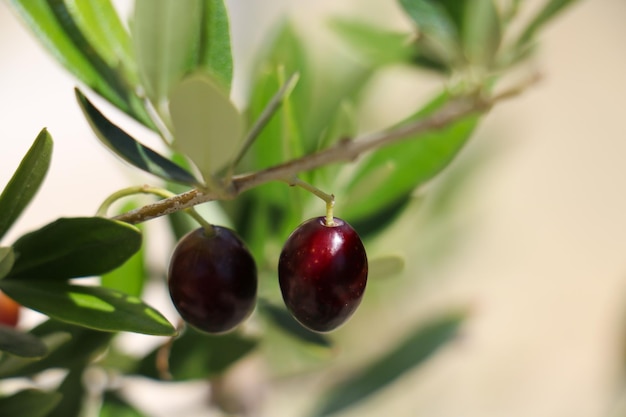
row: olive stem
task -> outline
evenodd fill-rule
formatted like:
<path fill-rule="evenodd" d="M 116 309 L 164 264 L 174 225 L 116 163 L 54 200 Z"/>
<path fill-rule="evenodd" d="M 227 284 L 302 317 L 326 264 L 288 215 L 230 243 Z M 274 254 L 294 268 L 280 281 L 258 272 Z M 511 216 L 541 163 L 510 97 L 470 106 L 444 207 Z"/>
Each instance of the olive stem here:
<path fill-rule="evenodd" d="M 529 86 L 539 81 L 539 74 L 534 74 L 530 78 L 499 93 L 491 96 L 472 94 L 462 95 L 452 99 L 437 111 L 426 117 L 407 123 L 386 131 L 367 134 L 357 138 L 341 140 L 335 145 L 307 155 L 254 172 L 233 176 L 229 184 L 229 191 L 226 195 L 218 190 L 206 190 L 194 189 L 122 214 L 113 218 L 117 220 L 135 224 L 177 212 L 205 202 L 222 199 L 231 199 L 252 188 L 273 181 L 282 181 L 286 178 L 292 178 L 297 174 L 335 163 L 352 161 L 364 153 L 405 140 L 412 136 L 441 129 L 466 117 L 488 112 L 495 104 L 519 95 Z"/>
<path fill-rule="evenodd" d="M 96 213 L 96 216 L 105 217 L 112 204 L 121 199 L 130 196 L 140 194 L 151 194 L 167 199 L 174 198 L 176 194 L 167 190 L 160 188 L 147 185 L 142 185 L 140 186 L 133 186 L 121 189 L 113 193 L 102 202 Z M 208 222 L 192 207 L 182 209 L 201 225 L 209 236 L 214 234 L 213 226 Z"/>
<path fill-rule="evenodd" d="M 291 180 L 287 181 L 290 186 L 298 186 L 310 192 L 319 198 L 323 200 L 326 204 L 326 209 L 325 224 L 328 226 L 335 226 L 333 211 L 335 203 L 335 198 L 334 194 L 328 194 L 324 192 L 318 188 L 302 180 L 297 177 L 293 177 Z"/>

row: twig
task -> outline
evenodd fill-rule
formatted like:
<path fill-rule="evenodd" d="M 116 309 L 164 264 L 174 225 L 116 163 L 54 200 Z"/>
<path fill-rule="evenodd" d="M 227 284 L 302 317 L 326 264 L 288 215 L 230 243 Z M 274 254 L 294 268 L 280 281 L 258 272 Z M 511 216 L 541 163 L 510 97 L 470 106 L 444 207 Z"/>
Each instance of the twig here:
<path fill-rule="evenodd" d="M 369 134 L 352 139 L 341 140 L 336 145 L 322 150 L 260 171 L 234 176 L 226 194 L 212 191 L 202 191 L 194 189 L 114 217 L 114 219 L 134 224 L 160 217 L 210 201 L 221 199 L 233 199 L 241 193 L 262 184 L 273 181 L 286 181 L 300 173 L 338 162 L 348 162 L 369 151 L 402 141 L 411 136 L 439 129 L 470 115 L 487 112 L 498 102 L 517 96 L 540 78 L 536 75 L 522 83 L 491 97 L 481 97 L 476 95 L 462 96 L 452 100 L 438 111 L 427 117 L 400 126 L 384 132 Z"/>

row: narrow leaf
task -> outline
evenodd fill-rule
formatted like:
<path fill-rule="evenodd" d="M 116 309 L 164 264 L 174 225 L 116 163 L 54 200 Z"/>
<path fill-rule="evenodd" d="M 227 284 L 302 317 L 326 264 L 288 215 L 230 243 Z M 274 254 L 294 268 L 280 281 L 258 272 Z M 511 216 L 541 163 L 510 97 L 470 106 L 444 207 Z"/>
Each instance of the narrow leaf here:
<path fill-rule="evenodd" d="M 60 368 L 67 369 L 81 367 L 90 362 L 104 350 L 115 334 L 110 332 L 104 332 L 90 329 L 59 321 L 50 319 L 39 325 L 29 332 L 39 338 L 47 347 L 48 355 L 38 360 L 26 359 L 7 355 L 0 358 L 0 376 L 4 378 L 9 377 L 29 377 L 50 368 Z"/>
<path fill-rule="evenodd" d="M 137 84 L 137 77 L 130 37 L 117 12 L 109 0 L 73 0 L 66 3 L 70 12 L 76 19 L 77 24 L 89 42 L 98 52 L 109 66 L 123 70 L 126 77 L 133 80 L 133 85 Z"/>
<path fill-rule="evenodd" d="M 43 280 L 64 280 L 70 278 L 99 275 L 109 271 L 125 262 L 131 255 L 138 251 L 141 245 L 141 234 L 137 228 L 125 223 L 98 217 L 86 217 L 84 218 L 61 218 L 37 230 L 24 235 L 14 243 L 13 248 L 16 254 L 16 261 L 7 279 L 29 278 Z"/>
<path fill-rule="evenodd" d="M 36 280 L 21 280 L 5 279 L 0 282 L 0 288 L 21 304 L 56 319 L 70 323 L 102 331 L 125 331 L 155 335 L 175 335 L 175 329 L 158 311 L 144 303 L 139 299 L 114 290 L 89 286 L 83 286 Z"/>
<path fill-rule="evenodd" d="M 284 332 L 297 340 L 306 344 L 328 349 L 332 347 L 332 343 L 325 335 L 310 331 L 297 322 L 284 308 L 280 308 L 267 302 L 259 303 L 259 312 L 269 319 L 275 325 Z"/>
<path fill-rule="evenodd" d="M 169 109 L 172 120 L 175 139 L 173 148 L 189 157 L 199 169 L 207 183 L 211 183 L 215 174 L 233 160 L 240 146 L 243 133 L 243 121 L 239 112 L 229 98 L 227 94 L 211 77 L 201 74 L 196 74 L 186 78 L 174 87 L 169 98 Z"/>
<path fill-rule="evenodd" d="M 523 48 L 531 41 L 532 41 L 537 32 L 541 30 L 543 26 L 568 7 L 574 4 L 578 0 L 547 0 L 537 14 L 533 17 L 520 36 L 516 45 L 519 48 Z"/>
<path fill-rule="evenodd" d="M 399 0 L 400 5 L 417 26 L 419 31 L 419 39 L 421 47 L 428 49 L 432 57 L 447 63 L 452 63 L 460 59 L 460 47 L 458 30 L 454 23 L 441 4 L 436 1 L 430 0 Z"/>
<path fill-rule="evenodd" d="M 141 144 L 117 126 L 111 122 L 84 96 L 77 88 L 75 91 L 78 102 L 84 114 L 95 133 L 100 140 L 115 153 L 125 161 L 136 167 L 163 179 L 189 185 L 198 185 L 198 182 L 193 175 L 168 159 L 162 156 L 151 149 Z"/>
<path fill-rule="evenodd" d="M 250 147 L 258 137 L 269 122 L 279 109 L 283 103 L 285 103 L 295 87 L 299 79 L 299 74 L 295 73 L 289 77 L 289 78 L 269 101 L 266 106 L 255 121 L 253 123 L 247 134 L 241 147 L 240 148 L 234 161 L 234 165 L 240 162 Z"/>
<path fill-rule="evenodd" d="M 312 415 L 316 417 L 328 416 L 339 412 L 364 400 L 395 381 L 407 372 L 424 362 L 455 335 L 464 316 L 457 314 L 451 314 L 419 328 L 394 348 L 357 373 L 353 376 L 330 389 L 322 401 L 321 405 Z"/>
<path fill-rule="evenodd" d="M 229 19 L 224 0 L 205 0 L 202 2 L 203 10 L 203 21 L 201 27 L 202 31 L 197 54 L 198 67 L 204 69 L 209 73 L 215 76 L 230 90 L 233 73 L 233 64 L 231 48 L 230 29 Z"/>
<path fill-rule="evenodd" d="M 499 13 L 493 0 L 474 0 L 470 2 L 466 2 L 463 30 L 461 34 L 463 47 L 465 56 L 470 63 L 488 68 L 492 65 L 497 51 L 500 45 L 501 35 L 501 25 Z"/>
<path fill-rule="evenodd" d="M 18 331 L 11 327 L 0 324 L 0 351 L 24 358 L 39 358 L 45 356 L 48 351 L 46 345 L 37 337 L 31 334 Z"/>
<path fill-rule="evenodd" d="M 101 286 L 116 290 L 132 296 L 140 296 L 142 293 L 147 272 L 145 266 L 144 255 L 145 257 L 143 246 L 124 263 L 117 268 L 101 276 Z"/>
<path fill-rule="evenodd" d="M 168 95 L 172 85 L 179 81 L 195 64 L 194 49 L 197 43 L 201 28 L 202 16 L 201 10 L 202 2 L 198 0 L 184 1 L 158 0 L 137 0 L 135 3 L 131 29 L 133 42 L 136 53 L 140 78 L 148 96 L 159 108 Z"/>
<path fill-rule="evenodd" d="M 392 207 L 399 202 L 404 200 L 415 188 L 431 179 L 447 166 L 455 157 L 469 138 L 478 120 L 478 116 L 469 116 L 439 130 L 423 134 L 378 150 L 355 169 L 347 188 L 340 195 L 345 196 L 337 202 L 337 212 L 354 222 L 364 220 Z M 450 97 L 447 93 L 443 93 L 408 120 L 416 120 L 432 113 L 448 102 Z"/>
<path fill-rule="evenodd" d="M 56 58 L 59 63 L 90 88 L 123 111 L 149 127 L 153 126 L 145 110 L 134 93 L 134 87 L 116 69 L 106 62 L 76 22 L 76 18 L 63 0 L 11 0 L 10 3 L 23 20 L 47 50 Z"/>
<path fill-rule="evenodd" d="M 234 363 L 252 351 L 257 345 L 258 341 L 240 335 L 235 332 L 217 336 L 203 333 L 188 327 L 182 335 L 173 342 L 169 355 L 169 372 L 174 380 L 179 381 L 209 378 L 221 374 Z M 159 347 L 140 362 L 135 373 L 147 377 L 156 379 L 160 378 L 156 365 Z"/>
<path fill-rule="evenodd" d="M 53 141 L 46 129 L 42 129 L 10 180 L 0 195 L 0 240 L 21 214 L 37 192 L 47 173 L 52 155 Z"/>
<path fill-rule="evenodd" d="M 142 292 L 147 273 L 145 263 L 145 252 L 143 244 L 136 253 L 135 253 L 120 266 L 101 276 L 101 286 L 120 291 L 133 296 L 140 296 Z M 137 208 L 136 204 L 129 203 L 122 207 L 120 211 L 122 213 Z M 137 226 L 145 237 L 142 225 Z"/>
<path fill-rule="evenodd" d="M 15 258 L 13 250 L 11 247 L 0 247 L 0 279 L 4 278 L 11 270 L 14 263 Z"/>
<path fill-rule="evenodd" d="M 232 77 L 232 60 L 228 16 L 223 0 L 192 0 L 182 1 L 160 0 L 137 0 L 135 4 L 132 29 L 132 36 L 137 56 L 139 73 L 148 96 L 161 110 L 173 88 L 188 73 L 198 72 L 217 77 L 222 86 L 229 90 Z"/>
<path fill-rule="evenodd" d="M 115 392 L 107 391 L 104 396 L 102 406 L 98 417 L 146 417 L 146 415 L 136 409 Z"/>
<path fill-rule="evenodd" d="M 62 395 L 55 392 L 48 392 L 32 389 L 28 389 L 19 392 L 9 397 L 0 398 L 0 415 L 14 417 L 46 417 L 57 405 L 61 399 Z"/>
<path fill-rule="evenodd" d="M 340 18 L 331 20 L 331 28 L 359 55 L 369 63 L 376 66 L 383 65 L 405 61 L 415 55 L 415 49 L 409 42 L 409 36 L 405 33 L 395 32 L 376 27 L 362 22 Z"/>
<path fill-rule="evenodd" d="M 88 387 L 84 382 L 84 375 L 85 367 L 81 366 L 69 370 L 69 371 L 56 391 L 62 395 L 61 400 L 53 410 L 47 417 L 57 417 L 80 416 L 83 409 Z"/>

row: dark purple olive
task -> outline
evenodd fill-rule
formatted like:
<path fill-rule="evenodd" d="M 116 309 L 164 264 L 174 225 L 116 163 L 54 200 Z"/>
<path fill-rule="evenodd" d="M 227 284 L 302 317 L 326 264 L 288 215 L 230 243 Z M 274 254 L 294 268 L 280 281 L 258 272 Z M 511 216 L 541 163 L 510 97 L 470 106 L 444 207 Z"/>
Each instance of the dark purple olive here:
<path fill-rule="evenodd" d="M 283 298 L 289 312 L 305 327 L 318 332 L 328 332 L 343 324 L 355 311 L 361 302 L 367 282 L 368 266 L 365 249 L 359 236 L 349 224 L 338 218 L 334 219 L 335 225 L 328 226 L 324 217 L 310 219 L 303 223 L 289 236 L 280 255 L 278 268 L 279 282 Z"/>
<path fill-rule="evenodd" d="M 174 305 L 184 320 L 196 328 L 209 333 L 222 333 L 233 329 L 250 315 L 255 305 L 257 286 L 257 271 L 254 259 L 240 238 L 230 229 L 213 225 L 214 235 L 208 235 L 203 228 L 196 229 L 183 237 L 178 243 L 171 257 L 168 276 L 169 292 Z"/>

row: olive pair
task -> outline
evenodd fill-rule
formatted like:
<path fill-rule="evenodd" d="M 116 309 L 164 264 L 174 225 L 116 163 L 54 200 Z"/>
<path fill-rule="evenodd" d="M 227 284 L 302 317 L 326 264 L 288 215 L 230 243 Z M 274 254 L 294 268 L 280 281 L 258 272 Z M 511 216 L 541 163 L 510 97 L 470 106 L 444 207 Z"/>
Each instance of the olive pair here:
<path fill-rule="evenodd" d="M 366 286 L 368 267 L 365 249 L 356 231 L 346 222 L 336 217 L 330 226 L 323 216 L 305 221 L 289 236 L 280 255 L 278 267 L 279 281 L 283 299 L 290 313 L 304 326 L 314 331 L 328 332 L 343 324 L 354 312 L 360 303 Z M 209 333 L 223 333 L 233 329 L 251 314 L 255 305 L 257 286 L 257 269 L 253 258 L 246 246 L 233 230 L 219 226 L 213 226 L 210 232 L 203 228 L 196 229 L 183 237 L 178 243 L 170 260 L 168 284 L 172 301 L 182 318 L 192 326 Z"/>

